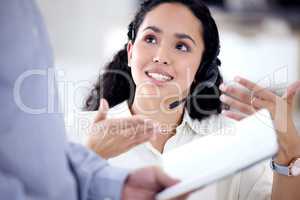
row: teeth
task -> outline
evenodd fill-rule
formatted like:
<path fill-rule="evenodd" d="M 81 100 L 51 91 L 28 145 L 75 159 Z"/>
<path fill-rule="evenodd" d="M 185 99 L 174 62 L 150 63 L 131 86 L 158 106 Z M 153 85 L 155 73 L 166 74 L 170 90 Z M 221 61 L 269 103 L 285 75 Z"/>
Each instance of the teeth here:
<path fill-rule="evenodd" d="M 168 81 L 172 79 L 171 77 L 156 73 L 148 73 L 149 76 L 159 81 Z"/>

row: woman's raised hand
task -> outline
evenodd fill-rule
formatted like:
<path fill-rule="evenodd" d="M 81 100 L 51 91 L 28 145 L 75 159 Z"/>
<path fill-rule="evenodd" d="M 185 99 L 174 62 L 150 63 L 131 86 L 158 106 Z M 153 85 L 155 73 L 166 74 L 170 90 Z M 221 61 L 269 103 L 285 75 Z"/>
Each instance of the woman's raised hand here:
<path fill-rule="evenodd" d="M 136 115 L 131 117 L 114 119 L 107 119 L 106 116 L 109 109 L 108 103 L 105 99 L 101 99 L 99 109 L 97 114 L 91 127 L 88 140 L 87 145 L 99 155 L 106 159 L 116 156 L 127 151 L 133 147 L 137 145 L 145 142 L 151 139 L 155 138 L 156 134 L 160 134 L 159 127 L 156 123 L 151 120 L 145 118 L 145 117 Z"/>
<path fill-rule="evenodd" d="M 231 118 L 236 120 L 240 120 L 247 116 L 252 114 L 258 110 L 264 108 L 268 109 L 271 114 L 273 119 L 274 125 L 278 134 L 280 150 L 277 157 L 277 161 L 281 163 L 288 163 L 295 152 L 300 153 L 300 136 L 298 136 L 296 128 L 292 116 L 293 104 L 296 94 L 300 89 L 300 81 L 297 81 L 289 86 L 286 92 L 283 96 L 278 96 L 271 91 L 256 84 L 246 79 L 240 77 L 236 77 L 235 81 L 250 91 L 250 94 L 239 88 L 223 84 L 220 86 L 220 90 L 225 93 L 220 96 L 222 102 L 239 111 L 240 113 L 232 111 L 223 111 L 224 115 Z"/>

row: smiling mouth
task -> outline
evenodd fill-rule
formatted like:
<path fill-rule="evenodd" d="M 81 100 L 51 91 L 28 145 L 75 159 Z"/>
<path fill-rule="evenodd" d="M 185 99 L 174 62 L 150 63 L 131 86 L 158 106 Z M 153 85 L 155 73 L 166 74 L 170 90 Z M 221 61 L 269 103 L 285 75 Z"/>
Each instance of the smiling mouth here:
<path fill-rule="evenodd" d="M 165 82 L 170 81 L 174 79 L 174 77 L 168 75 L 160 74 L 162 73 L 150 72 L 146 71 L 145 73 L 148 77 L 161 82 Z"/>

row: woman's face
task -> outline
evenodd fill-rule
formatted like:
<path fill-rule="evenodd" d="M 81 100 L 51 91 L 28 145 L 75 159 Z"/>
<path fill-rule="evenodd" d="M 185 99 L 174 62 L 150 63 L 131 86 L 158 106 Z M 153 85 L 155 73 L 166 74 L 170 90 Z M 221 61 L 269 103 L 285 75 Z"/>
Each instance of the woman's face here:
<path fill-rule="evenodd" d="M 204 44 L 202 36 L 202 27 L 199 21 L 188 8 L 181 4 L 175 3 L 165 3 L 158 6 L 146 14 L 145 18 L 138 31 L 134 44 L 128 43 L 128 63 L 131 68 L 132 76 L 136 86 L 136 94 L 148 95 L 166 98 L 183 97 L 187 94 L 200 64 L 204 48 Z"/>

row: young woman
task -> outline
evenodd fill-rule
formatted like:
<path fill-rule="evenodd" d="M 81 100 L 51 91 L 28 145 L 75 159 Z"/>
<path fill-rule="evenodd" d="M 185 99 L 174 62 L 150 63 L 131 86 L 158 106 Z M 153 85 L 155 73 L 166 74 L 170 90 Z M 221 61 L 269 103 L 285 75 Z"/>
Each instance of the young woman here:
<path fill-rule="evenodd" d="M 135 168 L 158 164 L 163 153 L 191 141 L 197 137 L 202 137 L 235 122 L 220 115 L 222 109 L 220 98 L 221 93 L 219 87 L 222 82 L 222 78 L 218 68 L 221 64 L 218 57 L 220 47 L 217 27 L 207 7 L 200 0 L 149 0 L 142 3 L 140 9 L 128 28 L 128 42 L 123 49 L 116 54 L 112 61 L 106 67 L 104 73 L 100 75 L 99 79 L 86 102 L 86 110 L 94 111 L 98 109 L 101 97 L 106 99 L 112 108 L 107 112 L 110 117 L 119 119 L 114 123 L 105 120 L 105 113 L 108 109 L 107 103 L 103 100 L 101 101 L 100 110 L 95 120 L 95 126 L 106 124 L 106 128 L 103 135 L 92 135 L 89 140 L 89 146 L 99 154 L 106 157 L 114 165 L 130 168 Z M 195 199 L 271 199 L 272 187 L 272 173 L 268 164 L 263 163 L 243 172 L 237 174 L 203 189 L 195 195 Z M 280 199 L 280 191 L 289 191 L 289 189 L 280 184 L 280 177 L 278 182 L 274 182 L 276 190 L 273 194 L 272 199 Z M 142 119 L 152 119 L 150 128 L 138 122 Z M 152 140 L 148 143 L 143 143 L 152 136 Z"/>

